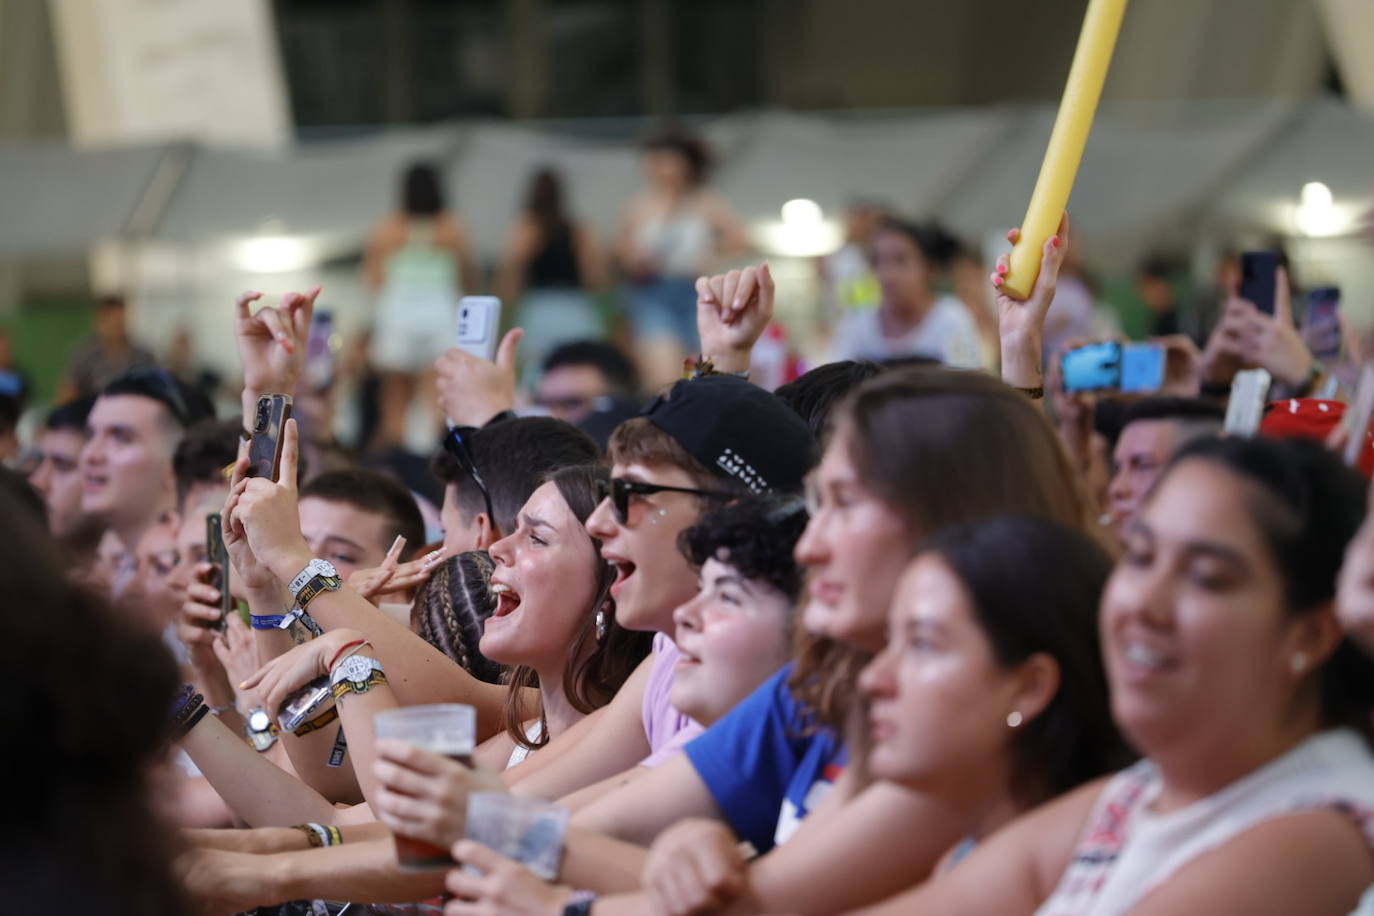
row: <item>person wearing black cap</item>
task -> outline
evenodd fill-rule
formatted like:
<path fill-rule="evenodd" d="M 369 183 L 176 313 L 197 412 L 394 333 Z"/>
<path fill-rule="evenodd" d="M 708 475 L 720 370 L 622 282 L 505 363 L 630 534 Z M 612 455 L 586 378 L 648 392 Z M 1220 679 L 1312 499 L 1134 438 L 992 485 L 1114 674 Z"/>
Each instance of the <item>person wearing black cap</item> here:
<path fill-rule="evenodd" d="M 87 420 L 87 437 L 79 458 L 82 480 L 81 510 L 106 527 L 125 557 L 112 576 L 112 597 L 119 598 L 137 571 L 131 559 L 144 532 L 175 509 L 176 490 L 172 456 L 187 426 L 213 413 L 205 399 L 161 369 L 136 369 L 125 373 L 106 386 L 92 407 Z"/>
<path fill-rule="evenodd" d="M 512 787 L 517 794 L 555 799 L 578 791 L 582 804 L 649 768 L 666 761 L 701 730 L 698 725 L 672 708 L 669 698 L 679 654 L 671 639 L 674 610 L 696 594 L 697 575 L 678 549 L 678 537 L 710 508 L 748 493 L 799 492 L 814 453 L 815 442 L 805 423 L 773 394 L 734 376 L 710 376 L 679 382 L 638 416 L 620 425 L 612 435 L 608 451 L 613 467 L 606 497 L 588 520 L 588 532 L 602 541 L 602 556 L 617 569 L 611 593 L 616 602 L 616 621 L 627 628 L 658 633 L 652 653 L 593 726 L 550 747 L 549 761 Z"/>

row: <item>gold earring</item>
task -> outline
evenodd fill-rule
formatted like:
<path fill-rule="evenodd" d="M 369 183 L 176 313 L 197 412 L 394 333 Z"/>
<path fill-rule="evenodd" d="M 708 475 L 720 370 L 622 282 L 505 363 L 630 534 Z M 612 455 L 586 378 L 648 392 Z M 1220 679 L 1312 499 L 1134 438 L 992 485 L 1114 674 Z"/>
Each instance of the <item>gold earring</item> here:
<path fill-rule="evenodd" d="M 1022 725 L 1023 721 L 1023 715 L 1018 711 L 1012 711 L 1006 718 L 1006 723 L 1009 728 L 1015 729 Z"/>

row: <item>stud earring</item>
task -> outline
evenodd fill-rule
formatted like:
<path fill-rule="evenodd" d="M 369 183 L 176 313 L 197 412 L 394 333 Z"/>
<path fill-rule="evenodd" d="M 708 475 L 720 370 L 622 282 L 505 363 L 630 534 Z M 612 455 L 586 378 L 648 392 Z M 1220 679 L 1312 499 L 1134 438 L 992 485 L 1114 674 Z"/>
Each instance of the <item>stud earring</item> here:
<path fill-rule="evenodd" d="M 1006 717 L 1006 723 L 1008 727 L 1014 729 L 1019 727 L 1023 722 L 1023 715 L 1018 711 L 1013 711 Z"/>
<path fill-rule="evenodd" d="M 1295 674 L 1301 674 L 1306 668 L 1308 659 L 1304 652 L 1298 651 L 1293 654 L 1290 661 L 1290 669 Z"/>

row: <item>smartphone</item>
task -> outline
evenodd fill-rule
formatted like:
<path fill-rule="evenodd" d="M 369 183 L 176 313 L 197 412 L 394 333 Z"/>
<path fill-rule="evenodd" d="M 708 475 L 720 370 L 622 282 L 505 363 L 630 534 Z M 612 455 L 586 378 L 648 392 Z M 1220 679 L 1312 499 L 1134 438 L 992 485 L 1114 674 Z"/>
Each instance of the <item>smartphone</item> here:
<path fill-rule="evenodd" d="M 1339 313 L 1340 291 L 1339 287 L 1320 287 L 1309 291 L 1307 298 L 1307 305 L 1302 326 L 1302 336 L 1313 356 L 1321 361 L 1334 361 L 1339 359 L 1342 347 L 1342 336 Z"/>
<path fill-rule="evenodd" d="M 234 610 L 234 601 L 230 594 L 230 562 L 223 540 L 221 513 L 215 512 L 206 516 L 206 554 L 208 562 L 215 565 L 208 584 L 220 590 L 221 599 L 221 616 L 217 629 L 224 629 L 228 614 Z"/>
<path fill-rule="evenodd" d="M 289 395 L 272 394 L 260 396 L 257 404 L 249 447 L 249 466 L 245 476 L 267 478 L 275 482 L 279 479 L 282 438 L 285 422 L 291 415 L 292 399 Z"/>
<path fill-rule="evenodd" d="M 465 296 L 459 301 L 457 323 L 456 348 L 487 361 L 494 361 L 500 327 L 501 301 L 496 296 Z"/>
<path fill-rule="evenodd" d="M 1357 467 L 1369 428 L 1371 417 L 1374 413 L 1374 365 L 1367 365 L 1362 369 L 1355 396 L 1347 406 L 1343 421 L 1349 436 L 1344 455 L 1345 463 L 1351 467 Z"/>
<path fill-rule="evenodd" d="M 283 702 L 278 715 L 279 726 L 283 732 L 293 732 L 302 724 L 328 708 L 334 701 L 328 675 L 321 675 L 307 684 Z"/>
<path fill-rule="evenodd" d="M 1124 393 L 1146 393 L 1158 391 L 1164 384 L 1166 365 L 1166 348 L 1160 343 L 1134 343 L 1125 345 L 1122 349 L 1120 381 L 1118 387 Z"/>
<path fill-rule="evenodd" d="M 1241 265 L 1240 296 L 1255 305 L 1260 311 L 1270 315 L 1274 314 L 1277 276 L 1277 269 L 1281 266 L 1282 258 L 1278 252 L 1268 251 L 1244 252 L 1241 257 Z"/>
<path fill-rule="evenodd" d="M 1263 417 L 1263 410 L 1272 381 L 1270 373 L 1263 369 L 1239 371 L 1233 379 L 1223 428 L 1226 434 L 1247 437 L 1255 435 Z"/>
<path fill-rule="evenodd" d="M 1066 391 L 1114 390 L 1120 383 L 1122 372 L 1122 345 L 1117 342 L 1103 342 L 1082 347 L 1065 352 L 1060 363 Z"/>
<path fill-rule="evenodd" d="M 311 390 L 320 392 L 327 390 L 334 382 L 337 365 L 338 338 L 335 332 L 333 315 L 330 310 L 315 309 L 306 344 L 305 353 L 304 380 Z"/>

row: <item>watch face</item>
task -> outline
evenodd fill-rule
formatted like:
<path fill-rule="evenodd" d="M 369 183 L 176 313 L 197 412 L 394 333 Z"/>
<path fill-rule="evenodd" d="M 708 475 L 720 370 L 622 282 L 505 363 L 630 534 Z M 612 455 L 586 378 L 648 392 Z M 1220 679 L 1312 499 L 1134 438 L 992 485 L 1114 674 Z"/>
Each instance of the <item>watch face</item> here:
<path fill-rule="evenodd" d="M 253 711 L 250 715 L 247 721 L 247 726 L 250 731 L 255 732 L 264 732 L 269 730 L 271 722 L 269 717 L 265 710 L 259 709 Z"/>
<path fill-rule="evenodd" d="M 339 665 L 333 679 L 336 683 L 341 680 L 346 680 L 361 683 L 367 681 L 373 671 L 373 663 L 371 659 L 365 656 L 354 655 L 347 658 Z"/>

